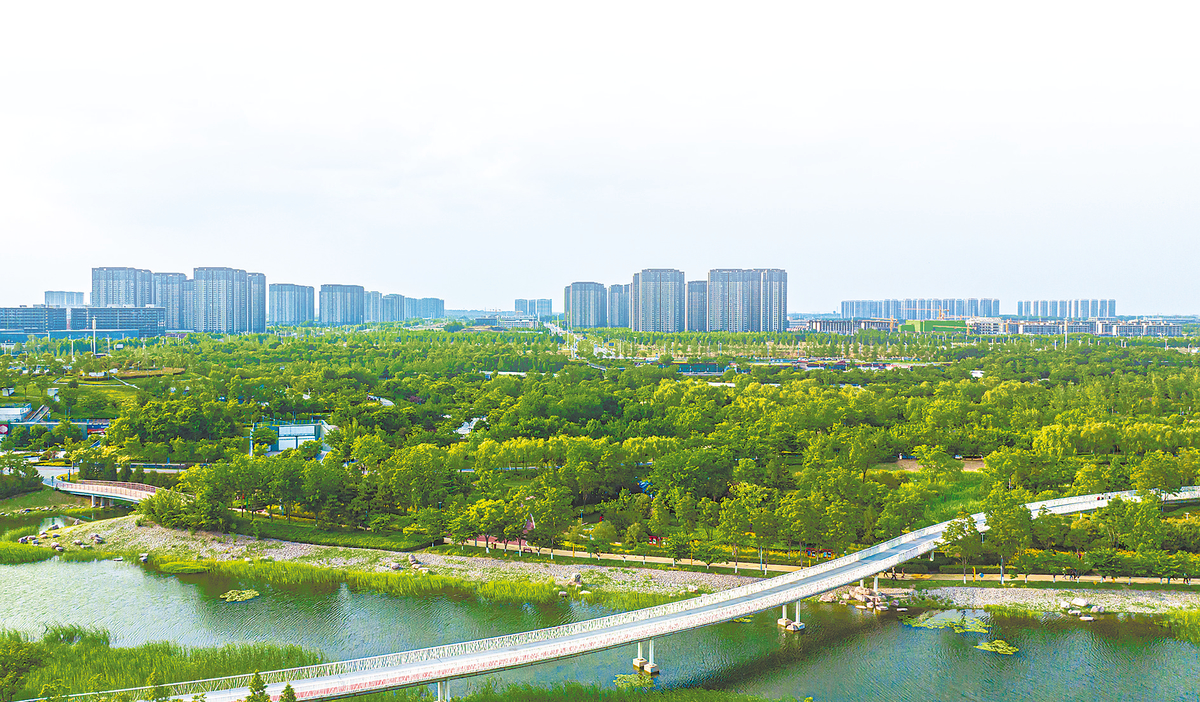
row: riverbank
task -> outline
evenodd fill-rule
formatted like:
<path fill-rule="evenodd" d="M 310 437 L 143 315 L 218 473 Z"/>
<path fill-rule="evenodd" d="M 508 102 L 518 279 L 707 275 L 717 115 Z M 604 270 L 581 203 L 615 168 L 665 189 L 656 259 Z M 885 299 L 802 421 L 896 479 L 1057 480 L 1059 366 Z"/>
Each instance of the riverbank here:
<path fill-rule="evenodd" d="M 922 588 L 916 592 L 919 597 L 938 601 L 957 608 L 980 609 L 990 606 L 1004 607 L 1035 612 L 1062 612 L 1061 602 L 1079 598 L 1086 600 L 1089 606 L 1100 605 L 1107 612 L 1150 614 L 1162 614 L 1182 610 L 1200 610 L 1200 593 L 1184 591 L 1135 589 L 1127 586 L 1122 589 L 1103 589 L 1065 586 L 1061 588 L 989 587 L 950 586 L 944 587 Z"/>
<path fill-rule="evenodd" d="M 232 534 L 167 529 L 148 522 L 138 527 L 138 514 L 61 529 L 55 539 L 70 551 L 83 550 L 71 544 L 75 539 L 91 544 L 91 535 L 97 534 L 105 541 L 101 549 L 115 553 L 151 553 L 159 562 L 182 561 L 271 561 L 350 571 L 381 573 L 408 567 L 408 554 L 374 549 L 322 546 Z M 432 553 L 413 554 L 431 573 L 474 583 L 509 581 L 555 582 L 565 586 L 579 572 L 586 588 L 613 593 L 675 597 L 694 593 L 719 591 L 754 582 L 757 578 L 724 574 L 583 564 L 564 564 Z"/>

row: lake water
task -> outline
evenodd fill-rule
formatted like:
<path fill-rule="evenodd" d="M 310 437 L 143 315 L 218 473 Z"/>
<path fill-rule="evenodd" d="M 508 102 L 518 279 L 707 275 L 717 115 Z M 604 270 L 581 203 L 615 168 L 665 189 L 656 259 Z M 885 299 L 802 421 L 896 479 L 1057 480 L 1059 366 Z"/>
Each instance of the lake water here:
<path fill-rule="evenodd" d="M 810 605 L 801 610 L 808 630 L 801 635 L 780 633 L 775 625 L 776 611 L 759 614 L 748 623 L 730 623 L 656 639 L 656 661 L 663 669 L 658 685 L 729 689 L 771 697 L 814 697 L 817 701 L 914 700 L 925 702 L 945 700 L 1200 700 L 1200 646 L 1170 638 L 1151 618 L 1109 615 L 1089 624 L 1070 619 L 1043 621 L 996 618 L 988 635 L 916 628 L 901 624 L 894 613 L 875 614 L 837 605 Z M 448 596 L 394 597 L 340 586 L 295 588 L 209 575 L 168 576 L 148 571 L 137 564 L 112 562 L 68 563 L 48 562 L 0 568 L 0 626 L 38 634 L 50 623 L 79 624 L 109 629 L 114 647 L 166 639 L 198 647 L 243 642 L 293 643 L 321 651 L 334 661 L 515 632 L 601 616 L 608 610 L 574 602 L 543 605 L 506 605 Z M 615 674 L 631 672 L 632 646 L 499 674 L 497 683 L 569 681 L 611 685 Z M 1009 657 L 975 649 L 975 644 L 999 637 L 1021 649 Z M 251 587 L 263 595 L 244 603 L 225 603 L 217 597 L 228 589 Z M 482 682 L 483 678 L 454 682 L 456 694 Z"/>

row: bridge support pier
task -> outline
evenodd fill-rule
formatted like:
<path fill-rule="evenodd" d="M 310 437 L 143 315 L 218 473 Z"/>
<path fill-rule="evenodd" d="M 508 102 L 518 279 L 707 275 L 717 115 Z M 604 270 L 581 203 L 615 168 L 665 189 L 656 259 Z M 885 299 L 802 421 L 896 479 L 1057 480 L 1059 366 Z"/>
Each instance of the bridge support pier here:
<path fill-rule="evenodd" d="M 450 699 L 448 688 L 448 680 L 442 680 L 436 682 L 436 698 L 437 702 L 448 702 Z"/>
<path fill-rule="evenodd" d="M 648 662 L 643 656 L 643 641 L 637 641 L 637 655 L 632 661 L 633 666 L 640 671 Z"/>
<path fill-rule="evenodd" d="M 655 663 L 654 647 L 654 643 L 653 639 L 647 639 L 648 649 L 648 660 L 642 667 L 642 671 L 653 676 L 657 674 L 661 671 Z M 640 652 L 640 643 L 639 645 L 639 654 Z"/>

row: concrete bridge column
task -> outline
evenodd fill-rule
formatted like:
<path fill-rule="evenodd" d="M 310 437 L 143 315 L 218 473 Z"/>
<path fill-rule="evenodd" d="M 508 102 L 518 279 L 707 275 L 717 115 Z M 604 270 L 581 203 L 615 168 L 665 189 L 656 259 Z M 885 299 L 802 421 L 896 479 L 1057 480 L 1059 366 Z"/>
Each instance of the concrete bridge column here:
<path fill-rule="evenodd" d="M 658 674 L 660 671 L 655 662 L 654 642 L 653 639 L 648 639 L 648 661 L 643 668 L 644 672 L 653 675 Z"/>
<path fill-rule="evenodd" d="M 436 682 L 436 698 L 437 702 L 448 702 L 450 699 L 448 689 L 448 680 L 442 680 Z"/>
<path fill-rule="evenodd" d="M 96 497 L 94 496 L 90 496 L 90 506 L 93 508 L 97 507 L 96 506 Z"/>
<path fill-rule="evenodd" d="M 644 668 L 648 661 L 643 656 L 643 641 L 637 641 L 637 656 L 631 661 L 634 667 L 640 670 Z"/>

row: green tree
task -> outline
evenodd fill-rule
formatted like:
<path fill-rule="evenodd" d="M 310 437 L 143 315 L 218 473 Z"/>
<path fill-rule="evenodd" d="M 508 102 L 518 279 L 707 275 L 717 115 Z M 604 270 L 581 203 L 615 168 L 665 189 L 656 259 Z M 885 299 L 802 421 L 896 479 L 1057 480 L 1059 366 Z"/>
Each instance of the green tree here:
<path fill-rule="evenodd" d="M 914 454 L 923 469 L 923 474 L 927 475 L 932 482 L 946 484 L 956 482 L 961 476 L 964 465 L 963 461 L 955 459 L 940 446 L 930 446 L 922 445 L 914 448 Z"/>
<path fill-rule="evenodd" d="M 617 533 L 615 527 L 609 522 L 605 521 L 598 524 L 592 529 L 589 542 L 592 554 L 597 555 L 601 553 L 611 551 L 612 546 L 617 538 Z"/>
<path fill-rule="evenodd" d="M 1028 547 L 1032 538 L 1032 516 L 1025 504 L 1027 495 L 1022 491 L 1005 489 L 999 484 L 988 496 L 985 502 L 985 511 L 988 528 L 987 541 L 999 554 L 1001 563 L 1001 584 L 1004 579 L 1004 564 L 1016 554 Z"/>
<path fill-rule="evenodd" d="M 260 674 L 256 669 L 249 685 L 249 693 L 243 702 L 271 702 L 271 698 L 266 692 L 266 685 Z"/>
<path fill-rule="evenodd" d="M 150 702 L 165 702 L 170 699 L 170 692 L 168 686 L 162 683 L 157 669 L 153 669 L 145 685 L 150 688 L 149 695 Z M 248 697 L 248 702 L 263 702 L 260 700 L 250 700 Z"/>
<path fill-rule="evenodd" d="M 943 551 L 960 561 L 962 568 L 963 582 L 966 583 L 966 568 L 969 560 L 981 552 L 982 548 L 981 537 L 976 525 L 975 519 L 961 511 L 958 517 L 947 525 L 939 544 Z"/>
<path fill-rule="evenodd" d="M 281 692 L 279 702 L 296 702 L 297 698 L 293 687 L 288 682 Z"/>

